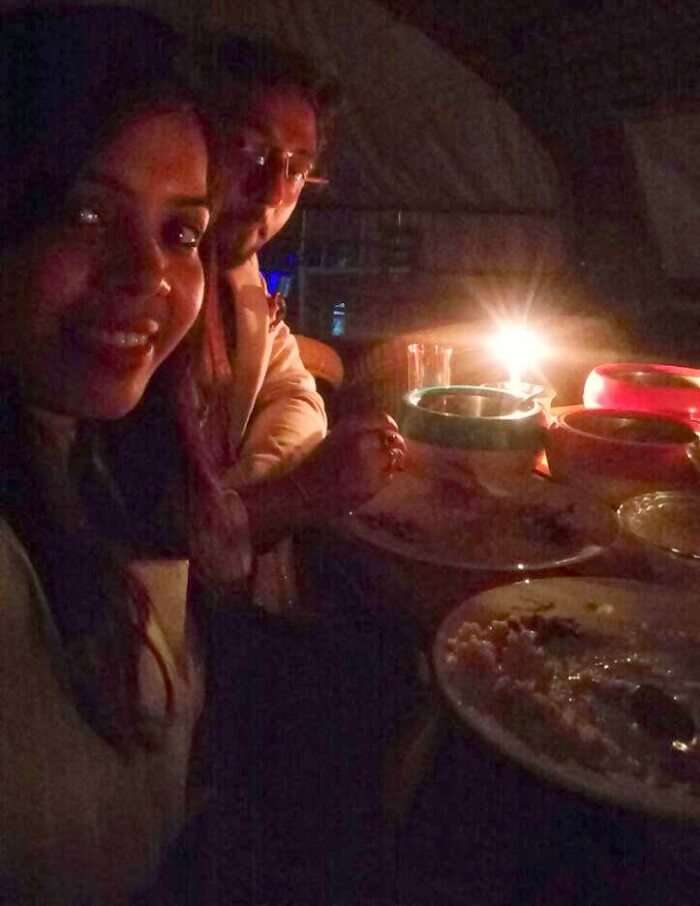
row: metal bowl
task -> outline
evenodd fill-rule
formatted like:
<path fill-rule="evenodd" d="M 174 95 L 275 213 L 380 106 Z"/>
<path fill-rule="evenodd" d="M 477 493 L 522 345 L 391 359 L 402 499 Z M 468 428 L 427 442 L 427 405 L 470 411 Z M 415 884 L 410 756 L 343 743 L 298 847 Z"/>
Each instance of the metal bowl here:
<path fill-rule="evenodd" d="M 541 405 L 533 400 L 523 402 L 523 396 L 497 388 L 468 385 L 456 385 L 447 387 L 433 387 L 413 390 L 403 397 L 400 415 L 401 431 L 407 439 L 442 447 L 472 450 L 534 450 L 543 447 L 546 418 Z"/>
<path fill-rule="evenodd" d="M 620 527 L 626 538 L 636 543 L 656 579 L 682 581 L 700 578 L 700 495 L 682 491 L 660 491 L 635 496 L 623 502 L 617 510 Z"/>
<path fill-rule="evenodd" d="M 403 398 L 399 421 L 408 445 L 408 468 L 474 482 L 494 494 L 512 493 L 514 488 L 532 472 L 543 452 L 546 427 L 546 416 L 540 403 L 506 391 L 494 388 L 469 385 L 416 389 Z"/>
<path fill-rule="evenodd" d="M 525 399 L 532 399 L 539 403 L 547 413 L 550 409 L 556 395 L 556 391 L 550 384 L 537 384 L 529 382 L 520 382 L 516 390 L 510 382 L 489 381 L 481 385 L 483 387 L 490 387 L 521 395 Z"/>

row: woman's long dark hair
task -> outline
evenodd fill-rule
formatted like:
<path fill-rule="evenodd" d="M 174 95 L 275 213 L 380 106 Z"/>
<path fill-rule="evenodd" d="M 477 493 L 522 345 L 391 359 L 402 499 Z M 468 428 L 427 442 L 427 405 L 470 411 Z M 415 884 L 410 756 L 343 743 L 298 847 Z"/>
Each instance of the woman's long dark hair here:
<path fill-rule="evenodd" d="M 201 324 L 158 373 L 136 413 L 122 425 L 82 425 L 76 445 L 96 467 L 97 484 L 79 487 L 87 519 L 77 528 L 67 527 L 40 490 L 29 449 L 25 403 L 13 375 L 0 372 L 0 512 L 24 544 L 40 577 L 64 647 L 63 669 L 81 714 L 98 733 L 122 751 L 158 744 L 163 728 L 150 725 L 139 708 L 138 672 L 144 646 L 150 646 L 146 631 L 151 606 L 147 593 L 126 571 L 127 560 L 137 556 L 189 556 L 192 549 L 190 506 L 226 517 L 211 458 L 200 428 L 201 397 L 197 378 L 205 331 Z M 190 88 L 185 45 L 175 32 L 151 15 L 125 7 L 55 7 L 17 11 L 0 17 L 0 248 L 14 245 L 59 213 L 67 193 L 85 163 L 126 120 L 140 112 L 196 108 Z M 170 709 L 172 705 L 172 683 L 165 664 L 160 662 Z M 194 565 L 204 585 L 211 578 L 206 563 Z M 171 502 L 168 513 L 161 504 Z"/>

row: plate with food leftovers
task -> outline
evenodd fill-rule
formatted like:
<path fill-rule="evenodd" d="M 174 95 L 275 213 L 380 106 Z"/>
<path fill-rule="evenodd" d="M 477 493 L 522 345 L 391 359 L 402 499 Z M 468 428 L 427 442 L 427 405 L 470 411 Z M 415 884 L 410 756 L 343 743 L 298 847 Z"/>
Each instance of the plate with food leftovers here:
<path fill-rule="evenodd" d="M 563 567 L 594 557 L 614 542 L 618 529 L 614 512 L 603 503 L 572 488 L 534 474 L 510 486 L 506 492 L 495 494 L 478 485 L 466 481 L 402 472 L 370 501 L 343 520 L 343 529 L 351 535 L 384 550 L 412 559 L 439 565 L 465 569 L 520 573 Z"/>
<path fill-rule="evenodd" d="M 630 580 L 552 577 L 526 580 L 477 594 L 447 616 L 436 634 L 433 653 L 437 682 L 454 711 L 467 726 L 506 755 L 542 777 L 593 798 L 662 818 L 700 821 L 700 610 L 697 599 L 673 589 Z"/>

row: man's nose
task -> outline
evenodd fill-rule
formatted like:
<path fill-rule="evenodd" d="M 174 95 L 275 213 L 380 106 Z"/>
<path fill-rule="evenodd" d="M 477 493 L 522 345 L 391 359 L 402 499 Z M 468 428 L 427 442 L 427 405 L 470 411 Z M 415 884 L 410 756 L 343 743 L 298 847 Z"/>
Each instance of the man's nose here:
<path fill-rule="evenodd" d="M 287 178 L 285 161 L 281 159 L 271 158 L 266 163 L 259 174 L 258 188 L 257 193 L 258 200 L 266 206 L 275 208 L 281 206 L 286 200 L 289 189 L 289 182 Z"/>

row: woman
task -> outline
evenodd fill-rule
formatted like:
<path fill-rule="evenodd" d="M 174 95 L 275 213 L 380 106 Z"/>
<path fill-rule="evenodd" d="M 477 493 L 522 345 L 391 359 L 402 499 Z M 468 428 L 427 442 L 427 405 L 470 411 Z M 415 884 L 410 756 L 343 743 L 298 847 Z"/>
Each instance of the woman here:
<path fill-rule="evenodd" d="M 203 697 L 203 658 L 190 604 L 193 590 L 237 591 L 249 568 L 252 545 L 267 543 L 272 512 L 263 492 L 243 502 L 235 493 L 221 495 L 213 476 L 227 458 L 226 387 L 211 379 L 216 353 L 212 354 L 199 243 L 208 224 L 211 175 L 206 131 L 179 73 L 179 41 L 159 21 L 129 8 L 98 7 L 15 12 L 0 18 L 0 484 L 0 903 L 121 904 L 152 885 L 166 852 L 196 806 L 189 762 Z M 350 487 L 350 500 L 365 498 L 385 480 L 386 455 L 371 434 L 372 423 L 351 434 L 378 449 L 365 474 Z M 320 452 L 328 464 L 353 463 L 352 444 L 343 444 L 341 433 Z"/>
<path fill-rule="evenodd" d="M 121 419 L 139 404 L 156 370 L 169 358 L 167 401 L 179 420 L 181 441 L 171 458 L 206 485 L 206 463 L 194 442 L 191 379 L 194 344 L 180 345 L 177 361 L 171 355 L 198 319 L 205 288 L 198 247 L 209 220 L 208 153 L 204 127 L 177 72 L 177 42 L 166 27 L 136 10 L 106 8 L 16 12 L 0 19 L 0 305 L 0 643 L 0 902 L 119 904 L 153 881 L 164 851 L 180 831 L 188 811 L 187 775 L 192 733 L 201 707 L 202 679 L 194 634 L 185 610 L 187 557 L 197 545 L 185 519 L 169 534 L 171 563 L 163 565 L 156 582 L 131 562 L 152 555 L 100 462 L 97 425 Z M 211 549 L 216 519 L 202 517 L 199 549 Z"/>

